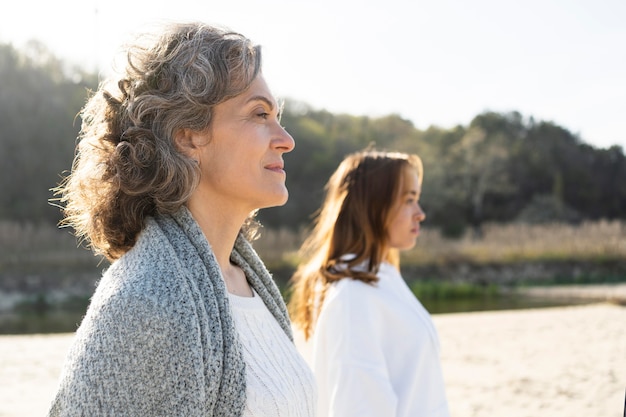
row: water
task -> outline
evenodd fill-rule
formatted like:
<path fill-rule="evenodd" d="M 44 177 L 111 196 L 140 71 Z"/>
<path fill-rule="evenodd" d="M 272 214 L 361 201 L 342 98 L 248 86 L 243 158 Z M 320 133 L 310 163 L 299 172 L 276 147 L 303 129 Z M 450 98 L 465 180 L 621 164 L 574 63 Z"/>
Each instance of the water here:
<path fill-rule="evenodd" d="M 457 313 L 487 311 L 510 310 L 537 308 L 555 307 L 576 305 L 589 303 L 589 301 L 581 299 L 549 298 L 541 298 L 510 295 L 502 295 L 497 297 L 473 298 L 464 299 L 444 300 L 439 299 L 433 300 L 420 300 L 426 309 L 432 314 L 438 314 Z"/>
<path fill-rule="evenodd" d="M 74 332 L 78 327 L 85 313 L 84 309 L 73 308 L 69 309 L 30 310 L 7 313 L 0 313 L 0 334 L 38 334 Z M 501 295 L 499 296 L 481 297 L 447 300 L 420 300 L 425 308 L 432 314 L 438 314 L 485 311 L 520 309 L 550 307 L 579 304 L 584 303 L 580 300 L 546 299 L 509 295 Z"/>
<path fill-rule="evenodd" d="M 84 311 L 78 311 L 72 310 L 68 311 L 58 310 L 53 311 L 33 312 L 10 312 L 0 313 L 0 334 L 38 334 L 59 333 L 74 332 L 78 327 L 84 315 Z"/>

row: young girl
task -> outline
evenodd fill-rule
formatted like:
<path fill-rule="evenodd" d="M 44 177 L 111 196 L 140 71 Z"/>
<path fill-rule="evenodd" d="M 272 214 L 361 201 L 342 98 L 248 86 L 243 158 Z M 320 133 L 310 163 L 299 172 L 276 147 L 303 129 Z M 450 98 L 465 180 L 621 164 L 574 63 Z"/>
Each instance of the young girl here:
<path fill-rule="evenodd" d="M 318 416 L 433 417 L 449 416 L 439 356 L 439 345 L 437 333 L 429 314 L 411 292 L 399 272 L 399 250 L 411 249 L 415 244 L 425 214 L 419 205 L 423 168 L 418 155 L 372 151 L 364 151 L 347 156 L 327 183 L 327 194 L 310 235 L 301 249 L 303 262 L 295 273 L 289 306 L 293 322 L 302 331 L 306 344 L 302 349 L 311 353 L 310 362 L 318 383 Z"/>

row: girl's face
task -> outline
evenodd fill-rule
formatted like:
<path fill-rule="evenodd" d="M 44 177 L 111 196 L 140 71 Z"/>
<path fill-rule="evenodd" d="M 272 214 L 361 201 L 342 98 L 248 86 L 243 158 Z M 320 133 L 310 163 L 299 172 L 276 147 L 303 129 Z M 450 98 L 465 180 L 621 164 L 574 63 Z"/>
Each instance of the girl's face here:
<path fill-rule="evenodd" d="M 421 189 L 417 174 L 414 169 L 407 169 L 403 177 L 403 181 L 399 195 L 392 209 L 387 230 L 388 234 L 388 244 L 390 248 L 401 250 L 407 250 L 413 248 L 420 231 L 420 224 L 426 217 L 419 204 L 419 200 Z"/>
<path fill-rule="evenodd" d="M 283 154 L 292 151 L 295 145 L 293 138 L 286 132 L 279 122 L 279 107 L 263 78 L 260 74 L 245 92 L 216 106 L 208 141 L 200 153 L 201 180 L 198 189 L 203 196 L 204 204 L 219 205 L 224 213 L 249 213 L 257 209 L 281 205 L 287 201 L 288 193 L 285 183 L 286 175 L 284 168 Z"/>

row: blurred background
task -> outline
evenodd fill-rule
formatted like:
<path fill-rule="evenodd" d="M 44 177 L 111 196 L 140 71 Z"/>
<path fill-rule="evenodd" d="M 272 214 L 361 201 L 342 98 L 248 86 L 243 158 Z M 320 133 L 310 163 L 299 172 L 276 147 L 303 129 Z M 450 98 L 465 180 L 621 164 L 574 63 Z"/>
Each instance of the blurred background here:
<path fill-rule="evenodd" d="M 403 254 L 403 274 L 418 297 L 433 314 L 586 302 L 586 298 L 530 298 L 524 289 L 568 285 L 618 285 L 626 283 L 626 90 L 626 2 L 606 0 L 490 1 L 317 1 L 141 2 L 67 0 L 63 2 L 20 2 L 0 16 L 0 333 L 72 332 L 80 321 L 100 274 L 108 265 L 79 244 L 68 229 L 58 229 L 61 211 L 51 203 L 52 189 L 70 169 L 80 123 L 78 113 L 89 93 L 111 72 L 127 38 L 162 19 L 194 19 L 231 26 L 264 46 L 264 73 L 276 95 L 286 103 L 282 123 L 295 139 L 297 148 L 285 157 L 290 200 L 284 207 L 262 210 L 258 217 L 264 226 L 255 245 L 288 298 L 287 282 L 298 261 L 297 250 L 321 201 L 324 183 L 346 154 L 369 146 L 418 153 L 425 163 L 422 205 L 428 216 L 416 248 Z"/>

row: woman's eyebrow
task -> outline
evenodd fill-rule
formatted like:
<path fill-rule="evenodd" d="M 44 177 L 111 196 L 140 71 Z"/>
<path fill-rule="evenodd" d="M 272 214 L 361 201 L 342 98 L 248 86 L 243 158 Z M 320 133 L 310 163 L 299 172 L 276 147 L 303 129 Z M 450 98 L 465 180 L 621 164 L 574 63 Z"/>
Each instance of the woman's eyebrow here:
<path fill-rule="evenodd" d="M 274 102 L 265 96 L 261 95 L 256 95 L 251 97 L 247 100 L 245 104 L 256 101 L 261 101 L 265 103 L 271 109 L 269 110 L 273 110 L 275 106 Z"/>

